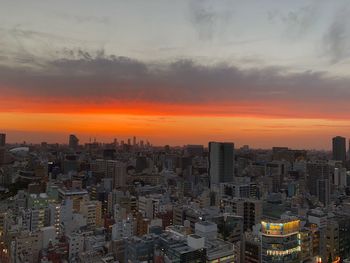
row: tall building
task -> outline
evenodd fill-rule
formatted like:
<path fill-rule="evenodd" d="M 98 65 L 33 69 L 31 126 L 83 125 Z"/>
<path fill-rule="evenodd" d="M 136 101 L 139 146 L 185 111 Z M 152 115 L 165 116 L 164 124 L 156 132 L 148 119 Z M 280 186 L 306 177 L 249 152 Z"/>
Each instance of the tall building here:
<path fill-rule="evenodd" d="M 261 221 L 261 245 L 262 243 L 261 252 L 262 253 L 261 262 L 264 263 L 271 262 L 296 263 L 300 262 L 299 259 L 301 251 L 301 247 L 299 243 L 299 239 L 298 237 L 300 229 L 300 221 L 296 219 L 282 219 L 284 220 L 270 221 Z"/>
<path fill-rule="evenodd" d="M 2 133 L 0 133 L 0 147 L 4 147 L 6 143 L 6 134 Z"/>
<path fill-rule="evenodd" d="M 330 178 L 331 173 L 331 169 L 330 165 L 326 162 L 318 161 L 314 162 L 311 162 L 307 163 L 306 167 L 307 179 L 308 188 L 311 195 L 318 196 L 318 186 L 317 181 L 320 180 L 329 180 Z"/>
<path fill-rule="evenodd" d="M 79 144 L 79 139 L 75 136 L 77 135 L 71 134 L 69 137 L 69 147 L 73 149 L 76 149 L 77 148 Z"/>
<path fill-rule="evenodd" d="M 317 181 L 317 195 L 318 199 L 324 206 L 328 206 L 330 202 L 330 184 L 329 179 L 320 179 L 318 180 Z"/>
<path fill-rule="evenodd" d="M 257 200 L 245 198 L 225 198 L 220 201 L 221 208 L 228 212 L 229 212 L 242 217 L 243 219 L 243 227 L 244 231 L 251 230 L 252 230 L 253 226 L 260 222 L 262 215 L 263 208 L 262 206 L 263 204 L 261 200 Z"/>
<path fill-rule="evenodd" d="M 1 133 L 0 136 L 0 165 L 5 163 L 5 150 L 6 138 L 6 134 Z"/>
<path fill-rule="evenodd" d="M 232 182 L 234 175 L 234 145 L 235 144 L 231 143 L 209 142 L 209 172 L 210 184 L 211 186 L 226 182 Z"/>
<path fill-rule="evenodd" d="M 337 136 L 332 139 L 333 160 L 346 161 L 346 138 L 339 136 Z"/>

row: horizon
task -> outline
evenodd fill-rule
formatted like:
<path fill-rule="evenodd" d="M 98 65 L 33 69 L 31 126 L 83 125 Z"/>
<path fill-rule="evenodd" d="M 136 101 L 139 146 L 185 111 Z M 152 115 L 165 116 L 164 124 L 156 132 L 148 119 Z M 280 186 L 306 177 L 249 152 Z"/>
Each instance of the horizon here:
<path fill-rule="evenodd" d="M 13 131 L 7 132 L 1 131 L 6 134 L 6 140 L 8 145 L 27 145 L 39 145 L 42 143 L 46 143 L 50 145 L 54 144 L 65 145 L 69 145 L 69 135 L 76 135 L 79 140 L 79 145 L 82 146 L 89 143 L 110 144 L 116 139 L 119 144 L 123 141 L 127 145 L 128 139 L 132 140 L 135 135 L 130 135 L 125 137 L 121 137 L 111 136 L 110 138 L 100 139 L 99 137 L 89 136 L 86 133 L 85 136 L 79 136 L 82 134 L 71 133 L 61 134 L 61 139 L 57 141 L 53 139 L 50 140 L 45 140 L 45 138 L 42 140 L 31 141 L 24 138 L 22 141 L 14 141 Z M 183 148 L 189 145 L 200 145 L 204 147 L 204 148 L 208 148 L 208 144 L 211 142 L 230 142 L 234 144 L 234 148 L 238 150 L 245 146 L 249 146 L 249 150 L 270 150 L 274 147 L 286 147 L 290 149 L 297 150 L 328 152 L 332 152 L 332 146 L 330 142 L 330 147 L 331 148 L 325 149 L 309 148 L 301 147 L 297 148 L 288 146 L 287 144 L 277 144 L 269 146 L 263 147 L 256 146 L 249 144 L 243 144 L 232 141 L 215 140 L 215 139 L 204 142 L 195 143 L 191 142 L 187 142 L 180 144 L 171 144 L 167 143 L 161 144 L 157 143 L 153 143 L 153 141 L 141 136 L 135 136 L 138 146 L 141 140 L 146 144 L 146 141 L 150 143 L 152 147 L 161 147 L 168 146 L 176 148 L 177 147 Z M 346 138 L 346 143 L 350 146 L 350 139 L 345 137 L 341 135 L 336 135 L 329 139 L 331 140 L 334 137 L 340 136 Z M 14 131 L 20 136 L 23 132 Z M 46 137 L 49 139 L 50 136 Z M 350 148 L 346 150 L 350 150 Z"/>

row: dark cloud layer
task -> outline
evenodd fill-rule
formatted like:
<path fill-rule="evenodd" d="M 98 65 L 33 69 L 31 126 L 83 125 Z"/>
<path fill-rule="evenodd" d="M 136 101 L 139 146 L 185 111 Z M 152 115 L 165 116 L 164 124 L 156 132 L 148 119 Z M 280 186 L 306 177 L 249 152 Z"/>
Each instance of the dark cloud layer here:
<path fill-rule="evenodd" d="M 74 51 L 68 51 L 64 53 L 69 56 L 65 58 L 35 64 L 45 64 L 41 68 L 21 67 L 12 68 L 4 65 L 0 67 L 0 89 L 2 99 L 13 95 L 25 97 L 85 100 L 86 99 L 99 103 L 106 103 L 106 101 L 140 101 L 150 103 L 186 105 L 197 104 L 204 105 L 209 103 L 219 105 L 224 104 L 249 103 L 253 104 L 257 102 L 270 106 L 275 104 L 283 107 L 283 103 L 293 104 L 306 110 L 310 107 L 315 109 L 327 106 L 332 107 L 333 112 L 341 111 L 350 99 L 349 79 L 331 77 L 321 72 L 304 72 L 294 73 L 285 68 L 273 67 L 245 69 L 225 64 L 206 65 L 198 64 L 191 60 L 180 60 L 169 63 L 146 63 L 126 57 L 108 56 L 102 51 L 92 54 L 82 50 Z"/>

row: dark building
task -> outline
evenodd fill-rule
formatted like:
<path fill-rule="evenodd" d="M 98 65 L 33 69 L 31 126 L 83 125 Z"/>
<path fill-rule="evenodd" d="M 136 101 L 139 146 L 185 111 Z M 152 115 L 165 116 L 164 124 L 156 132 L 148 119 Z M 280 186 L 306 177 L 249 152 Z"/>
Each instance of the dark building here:
<path fill-rule="evenodd" d="M 77 148 L 79 144 L 79 140 L 76 136 L 76 135 L 71 134 L 69 137 L 69 147 L 72 149 L 77 149 Z"/>
<path fill-rule="evenodd" d="M 138 237 L 135 236 L 126 240 L 126 251 L 125 249 L 126 262 L 145 262 L 149 263 L 154 262 L 154 249 L 157 238 L 155 236 L 151 235 L 144 235 L 146 236 Z"/>
<path fill-rule="evenodd" d="M 347 215 L 340 215 L 342 216 L 337 216 L 336 219 L 338 223 L 339 231 L 339 254 L 341 258 L 346 258 L 350 257 L 350 217 Z"/>
<path fill-rule="evenodd" d="M 136 165 L 135 169 L 137 173 L 140 173 L 144 171 L 144 169 L 148 168 L 148 166 L 147 157 L 143 156 L 138 156 L 136 159 Z"/>
<path fill-rule="evenodd" d="M 218 185 L 225 182 L 232 182 L 234 174 L 234 143 L 209 142 L 209 171 L 210 185 Z"/>
<path fill-rule="evenodd" d="M 339 136 L 337 136 L 332 139 L 333 160 L 336 160 L 345 162 L 346 160 L 346 138 Z"/>
<path fill-rule="evenodd" d="M 5 151 L 6 153 L 5 149 L 6 139 L 6 134 L 1 133 L 0 136 L 0 165 L 5 163 Z"/>
<path fill-rule="evenodd" d="M 0 133 L 0 147 L 4 147 L 6 143 L 6 134 L 2 133 Z"/>
<path fill-rule="evenodd" d="M 116 154 L 116 150 L 114 149 L 104 149 L 103 152 L 103 158 L 109 160 L 111 160 L 115 158 Z"/>
<path fill-rule="evenodd" d="M 206 257 L 206 248 L 194 248 L 189 246 L 186 240 L 175 238 L 170 235 L 166 233 L 160 236 L 159 245 L 159 252 L 160 258 L 167 258 L 168 260 L 164 262 L 171 262 L 194 263 L 198 263 L 207 262 Z M 196 235 L 192 235 L 193 238 L 201 238 Z M 165 261 L 160 261 L 163 262 Z"/>
<path fill-rule="evenodd" d="M 243 232 L 243 217 L 227 214 L 223 214 L 209 219 L 213 222 L 217 224 L 218 232 L 218 238 L 233 243 L 238 242 L 242 240 Z"/>
<path fill-rule="evenodd" d="M 186 145 L 184 149 L 184 155 L 187 156 L 203 156 L 204 150 L 204 149 L 203 145 Z"/>
<path fill-rule="evenodd" d="M 318 180 L 317 181 L 317 195 L 318 199 L 324 206 L 328 206 L 330 201 L 330 184 L 329 179 L 320 179 Z"/>
<path fill-rule="evenodd" d="M 261 252 L 261 240 L 260 242 L 257 238 L 251 237 L 246 237 L 244 243 L 244 252 L 243 256 L 244 258 L 243 262 L 248 263 L 259 263 L 261 262 L 260 258 Z"/>
<path fill-rule="evenodd" d="M 331 167 L 325 162 L 312 162 L 308 163 L 306 168 L 307 172 L 307 182 L 309 191 L 311 195 L 317 196 L 318 192 L 318 180 L 330 179 L 331 171 Z"/>

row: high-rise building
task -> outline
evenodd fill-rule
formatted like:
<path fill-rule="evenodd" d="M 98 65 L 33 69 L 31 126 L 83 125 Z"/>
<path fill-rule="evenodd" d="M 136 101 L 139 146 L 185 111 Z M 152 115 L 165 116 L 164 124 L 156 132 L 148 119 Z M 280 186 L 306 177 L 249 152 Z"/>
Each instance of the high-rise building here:
<path fill-rule="evenodd" d="M 242 217 L 243 219 L 243 227 L 244 231 L 251 230 L 252 230 L 253 226 L 260 222 L 262 214 L 262 202 L 263 201 L 259 200 L 244 198 L 225 198 L 220 201 L 221 208 L 229 212 Z"/>
<path fill-rule="evenodd" d="M 6 138 L 6 134 L 2 133 L 0 133 L 0 165 L 5 163 L 5 150 Z"/>
<path fill-rule="evenodd" d="M 310 194 L 316 196 L 317 196 L 318 191 L 317 190 L 318 187 L 317 182 L 319 180 L 330 179 L 331 172 L 331 168 L 329 164 L 326 162 L 318 161 L 316 162 L 311 162 L 307 163 L 306 168 L 307 178 L 307 182 Z"/>
<path fill-rule="evenodd" d="M 226 182 L 232 182 L 234 175 L 234 145 L 235 144 L 231 143 L 209 142 L 209 172 L 210 184 L 211 186 Z"/>
<path fill-rule="evenodd" d="M 79 144 L 79 140 L 76 135 L 72 134 L 69 137 L 69 147 L 73 149 L 76 149 L 77 148 Z"/>
<path fill-rule="evenodd" d="M 346 138 L 339 136 L 337 136 L 332 139 L 333 153 L 333 160 L 346 161 Z"/>
<path fill-rule="evenodd" d="M 0 147 L 4 147 L 6 143 L 6 134 L 2 133 L 0 133 Z"/>
<path fill-rule="evenodd" d="M 265 221 L 261 221 L 261 241 L 262 247 L 261 251 L 262 255 L 262 263 L 273 262 L 298 263 L 301 251 L 301 247 L 299 243 L 299 239 L 298 237 L 300 229 L 300 221 L 296 219 L 280 219 L 282 220 L 271 221 L 273 220 Z"/>
<path fill-rule="evenodd" d="M 330 201 L 330 184 L 329 179 L 320 179 L 318 180 L 317 181 L 317 195 L 318 199 L 324 206 L 328 206 Z"/>
<path fill-rule="evenodd" d="M 84 215 L 87 219 L 87 226 L 91 229 L 102 226 L 102 205 L 100 201 L 86 201 L 81 203 L 80 211 L 82 215 Z"/>

